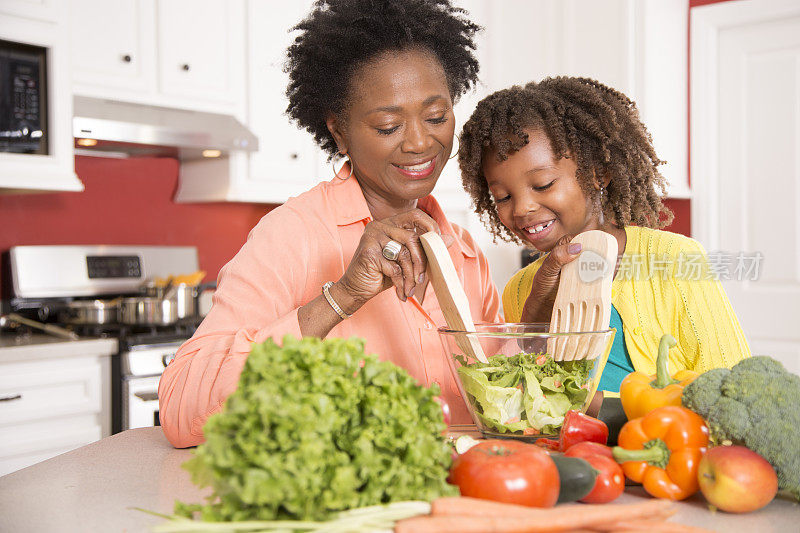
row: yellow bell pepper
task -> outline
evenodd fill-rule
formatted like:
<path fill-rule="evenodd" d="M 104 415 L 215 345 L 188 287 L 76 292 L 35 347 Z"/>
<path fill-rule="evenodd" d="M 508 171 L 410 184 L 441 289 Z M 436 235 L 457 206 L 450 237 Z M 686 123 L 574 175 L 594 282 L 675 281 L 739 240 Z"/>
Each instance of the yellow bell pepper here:
<path fill-rule="evenodd" d="M 670 334 L 664 334 L 660 340 L 656 365 L 657 374 L 649 376 L 641 372 L 634 372 L 625 377 L 620 386 L 620 397 L 623 409 L 629 420 L 642 417 L 657 408 L 665 406 L 681 406 L 681 397 L 684 387 L 693 381 L 700 373 L 688 370 L 681 370 L 671 377 L 669 373 L 669 348 L 673 347 L 678 343 Z"/>

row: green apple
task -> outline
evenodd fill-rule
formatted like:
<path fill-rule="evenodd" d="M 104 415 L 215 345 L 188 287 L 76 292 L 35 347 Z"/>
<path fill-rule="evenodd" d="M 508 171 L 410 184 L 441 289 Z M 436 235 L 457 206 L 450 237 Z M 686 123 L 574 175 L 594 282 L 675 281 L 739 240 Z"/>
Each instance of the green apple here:
<path fill-rule="evenodd" d="M 743 446 L 719 446 L 710 449 L 699 462 L 698 481 L 702 492 L 709 503 L 721 510 L 733 513 L 744 513 L 754 511 L 767 505 L 776 496 L 778 481 L 774 469 L 763 457 Z"/>

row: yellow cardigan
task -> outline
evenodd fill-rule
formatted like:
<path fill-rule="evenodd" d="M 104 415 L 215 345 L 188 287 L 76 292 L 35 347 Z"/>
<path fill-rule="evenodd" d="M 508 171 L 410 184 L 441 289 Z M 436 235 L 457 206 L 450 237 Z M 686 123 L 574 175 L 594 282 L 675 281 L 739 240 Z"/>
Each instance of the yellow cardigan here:
<path fill-rule="evenodd" d="M 751 354 L 748 345 L 732 307 L 719 281 L 713 277 L 703 247 L 695 240 L 670 232 L 639 227 L 626 226 L 627 243 L 612 288 L 612 302 L 622 318 L 626 346 L 635 370 L 654 375 L 658 343 L 663 333 L 669 333 L 677 339 L 678 345 L 670 351 L 670 372 L 686 369 L 703 372 L 712 368 L 732 366 Z M 533 279 L 544 258 L 542 257 L 515 274 L 505 287 L 502 298 L 506 322 L 519 322 L 524 304 L 531 290 Z"/>

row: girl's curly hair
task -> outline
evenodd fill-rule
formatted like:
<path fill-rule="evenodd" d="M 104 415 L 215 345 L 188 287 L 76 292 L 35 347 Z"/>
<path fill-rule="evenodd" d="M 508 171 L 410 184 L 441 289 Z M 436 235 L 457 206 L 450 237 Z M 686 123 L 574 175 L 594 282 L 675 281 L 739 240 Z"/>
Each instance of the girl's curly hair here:
<path fill-rule="evenodd" d="M 576 176 L 586 196 L 597 197 L 599 193 L 594 186 L 594 176 L 610 178 L 602 200 L 603 216 L 621 226 L 632 225 L 662 228 L 672 221 L 674 214 L 661 202 L 666 193 L 666 181 L 657 168 L 663 162 L 656 155 L 651 136 L 640 119 L 635 103 L 622 93 L 593 79 L 573 77 L 555 77 L 495 92 L 481 101 L 464 127 L 460 136 L 459 163 L 461 168 L 463 185 L 472 198 L 475 210 L 494 237 L 509 242 L 519 242 L 515 235 L 501 223 L 483 172 L 484 157 L 496 149 L 498 161 L 502 161 L 528 143 L 528 135 L 525 130 L 541 130 L 548 137 L 556 158 L 573 158 L 577 166 Z"/>
<path fill-rule="evenodd" d="M 450 0 L 318 0 L 310 14 L 292 29 L 301 32 L 288 49 L 285 68 L 290 80 L 286 92 L 289 102 L 287 113 L 298 125 L 311 133 L 320 147 L 332 157 L 337 153 L 337 146 L 326 125 L 325 119 L 329 113 L 339 114 L 346 110 L 351 80 L 356 70 L 387 51 L 419 48 L 434 54 L 442 65 L 454 101 L 476 84 L 479 65 L 473 53 L 475 49 L 474 34 L 482 28 L 467 19 L 465 10 L 451 6 Z"/>

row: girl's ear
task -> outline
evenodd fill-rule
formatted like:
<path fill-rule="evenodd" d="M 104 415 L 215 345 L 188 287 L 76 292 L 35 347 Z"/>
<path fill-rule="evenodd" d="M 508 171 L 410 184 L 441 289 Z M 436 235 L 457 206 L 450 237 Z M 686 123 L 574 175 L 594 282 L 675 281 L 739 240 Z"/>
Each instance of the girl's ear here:
<path fill-rule="evenodd" d="M 325 120 L 327 128 L 336 142 L 339 153 L 346 154 L 348 149 L 346 139 L 346 134 L 341 121 L 337 116 L 332 113 L 329 113 Z"/>
<path fill-rule="evenodd" d="M 597 169 L 593 169 L 593 178 L 594 186 L 595 190 L 599 190 L 608 186 L 611 180 L 611 174 L 609 170 L 604 170 L 598 171 Z"/>

